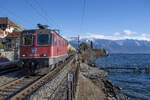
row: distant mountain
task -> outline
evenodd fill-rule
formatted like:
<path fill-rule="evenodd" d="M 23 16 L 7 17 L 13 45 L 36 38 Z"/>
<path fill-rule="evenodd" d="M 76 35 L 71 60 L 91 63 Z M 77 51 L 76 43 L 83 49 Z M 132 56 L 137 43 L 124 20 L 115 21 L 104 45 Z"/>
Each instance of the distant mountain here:
<path fill-rule="evenodd" d="M 90 44 L 90 41 L 92 40 L 93 42 L 94 47 L 97 48 L 102 48 L 106 49 L 109 53 L 150 53 L 150 41 L 138 40 L 127 39 L 125 40 L 112 40 L 100 39 L 91 39 L 91 40 L 87 39 L 83 39 L 79 41 L 84 42 L 85 42 L 89 44 Z M 74 40 L 70 40 L 70 42 L 76 49 L 78 46 L 78 42 Z"/>

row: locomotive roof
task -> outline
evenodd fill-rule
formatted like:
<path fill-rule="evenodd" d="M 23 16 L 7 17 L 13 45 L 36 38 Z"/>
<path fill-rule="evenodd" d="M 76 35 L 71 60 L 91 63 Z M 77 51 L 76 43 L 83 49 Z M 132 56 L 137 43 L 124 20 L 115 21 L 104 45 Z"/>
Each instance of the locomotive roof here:
<path fill-rule="evenodd" d="M 55 32 L 58 36 L 62 38 L 66 41 L 69 42 L 65 39 L 59 34 L 54 30 L 48 29 L 31 29 L 29 30 L 23 30 L 22 33 L 29 32 L 33 33 L 34 32 L 40 30 L 47 30 Z"/>

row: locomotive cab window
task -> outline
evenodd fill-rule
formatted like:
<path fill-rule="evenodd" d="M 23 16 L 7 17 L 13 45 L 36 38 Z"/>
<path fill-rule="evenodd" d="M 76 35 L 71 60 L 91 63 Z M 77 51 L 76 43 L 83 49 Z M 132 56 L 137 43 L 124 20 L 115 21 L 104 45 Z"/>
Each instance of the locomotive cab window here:
<path fill-rule="evenodd" d="M 32 34 L 23 34 L 21 37 L 21 44 L 24 45 L 32 45 Z"/>
<path fill-rule="evenodd" d="M 49 34 L 37 34 L 37 44 L 40 45 L 48 45 L 49 43 Z"/>

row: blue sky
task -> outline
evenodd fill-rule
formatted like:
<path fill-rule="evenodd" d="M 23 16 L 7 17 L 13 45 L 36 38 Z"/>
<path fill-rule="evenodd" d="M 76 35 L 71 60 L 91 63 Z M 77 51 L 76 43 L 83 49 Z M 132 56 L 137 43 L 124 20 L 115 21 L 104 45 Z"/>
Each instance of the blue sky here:
<path fill-rule="evenodd" d="M 92 38 L 117 39 L 124 39 L 128 38 L 129 39 L 150 40 L 150 0 L 85 0 L 86 2 L 85 11 L 83 19 L 83 23 L 81 25 L 81 21 L 83 13 L 84 0 L 1 0 L 0 13 L 1 17 L 5 16 L 9 17 L 9 18 L 22 26 L 26 29 L 35 28 L 37 23 L 46 24 L 50 26 L 50 28 L 56 29 L 60 29 L 62 35 L 68 38 L 69 37 L 80 35 L 83 38 Z"/>

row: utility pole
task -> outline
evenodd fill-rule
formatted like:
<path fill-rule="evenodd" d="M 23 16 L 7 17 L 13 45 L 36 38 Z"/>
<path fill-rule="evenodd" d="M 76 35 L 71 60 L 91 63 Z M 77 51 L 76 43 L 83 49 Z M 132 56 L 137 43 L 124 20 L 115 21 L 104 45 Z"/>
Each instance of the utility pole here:
<path fill-rule="evenodd" d="M 80 35 L 76 36 L 78 37 L 69 37 L 72 39 L 76 40 L 78 42 L 77 46 L 77 50 L 79 50 L 79 45 L 80 47 L 79 43 L 80 45 Z"/>
<path fill-rule="evenodd" d="M 79 48 L 80 39 L 80 35 L 78 35 L 78 51 L 80 47 Z"/>
<path fill-rule="evenodd" d="M 77 55 L 77 59 L 79 62 L 79 57 L 80 47 L 79 42 L 80 44 L 80 35 L 78 35 L 78 50 Z"/>

